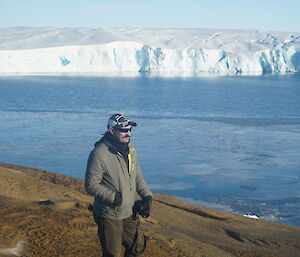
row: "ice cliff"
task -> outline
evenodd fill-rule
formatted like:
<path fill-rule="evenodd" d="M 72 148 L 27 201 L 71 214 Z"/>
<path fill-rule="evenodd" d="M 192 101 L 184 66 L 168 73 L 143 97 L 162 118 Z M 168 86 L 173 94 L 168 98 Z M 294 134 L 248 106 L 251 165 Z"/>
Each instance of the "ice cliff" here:
<path fill-rule="evenodd" d="M 85 28 L 79 29 L 57 28 L 33 28 L 18 27 L 14 28 L 0 29 L 0 73 L 86 73 L 143 72 L 159 74 L 173 74 L 173 75 L 210 73 L 215 74 L 253 74 L 300 72 L 300 33 L 276 32 L 248 30 L 184 29 L 151 29 L 107 28 L 91 29 Z"/>

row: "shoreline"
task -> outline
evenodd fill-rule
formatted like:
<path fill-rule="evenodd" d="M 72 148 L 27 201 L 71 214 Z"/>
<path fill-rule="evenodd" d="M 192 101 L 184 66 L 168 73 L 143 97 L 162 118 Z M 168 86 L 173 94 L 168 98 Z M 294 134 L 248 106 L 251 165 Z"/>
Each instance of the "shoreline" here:
<path fill-rule="evenodd" d="M 223 72 L 218 73 L 206 72 L 186 72 L 178 73 L 170 71 L 171 72 L 152 72 L 130 71 L 125 71 L 121 72 L 31 72 L 0 72 L 0 77 L 20 77 L 24 76 L 29 77 L 33 77 L 37 76 L 44 77 L 48 76 L 57 77 L 61 76 L 66 77 L 110 77 L 133 78 L 141 77 L 154 78 L 205 78 L 236 77 L 248 77 L 271 76 L 284 76 L 295 75 L 300 74 L 300 71 L 293 71 L 281 73 L 282 72 L 264 73 L 258 72 L 240 73 L 236 74 Z"/>

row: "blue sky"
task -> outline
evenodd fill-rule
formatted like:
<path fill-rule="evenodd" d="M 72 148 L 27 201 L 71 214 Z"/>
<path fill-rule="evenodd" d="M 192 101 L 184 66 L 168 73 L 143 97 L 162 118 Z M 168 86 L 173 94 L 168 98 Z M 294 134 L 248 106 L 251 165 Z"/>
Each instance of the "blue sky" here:
<path fill-rule="evenodd" d="M 0 27 L 27 26 L 47 26 L 70 27 L 136 27 L 189 28 L 220 28 L 273 30 L 299 32 L 300 30 L 300 0 L 251 0 L 246 1 L 240 0 L 212 0 L 208 1 L 194 0 L 174 0 L 170 1 L 164 0 L 108 0 L 104 1 L 100 0 L 0 0 Z"/>

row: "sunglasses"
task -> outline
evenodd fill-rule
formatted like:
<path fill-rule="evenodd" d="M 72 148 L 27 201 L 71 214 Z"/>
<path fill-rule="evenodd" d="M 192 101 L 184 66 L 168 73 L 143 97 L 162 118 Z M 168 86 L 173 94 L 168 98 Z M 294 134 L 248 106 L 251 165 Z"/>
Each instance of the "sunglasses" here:
<path fill-rule="evenodd" d="M 123 128 L 115 127 L 114 129 L 120 132 L 125 133 L 129 132 L 130 131 L 131 132 L 132 131 L 132 127 L 130 128 L 125 129 L 127 128 Z"/>

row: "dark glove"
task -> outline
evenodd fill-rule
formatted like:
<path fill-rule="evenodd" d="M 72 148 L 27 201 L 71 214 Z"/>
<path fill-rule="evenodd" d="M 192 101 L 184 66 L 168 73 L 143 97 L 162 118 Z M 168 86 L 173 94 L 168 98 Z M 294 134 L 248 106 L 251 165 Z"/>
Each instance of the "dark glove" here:
<path fill-rule="evenodd" d="M 149 217 L 152 204 L 152 198 L 151 196 L 147 196 L 145 197 L 144 197 L 141 205 L 139 213 L 140 213 L 143 218 L 147 218 Z"/>
<path fill-rule="evenodd" d="M 115 198 L 113 204 L 115 206 L 120 206 L 122 203 L 122 196 L 120 192 L 117 192 L 115 196 Z"/>

